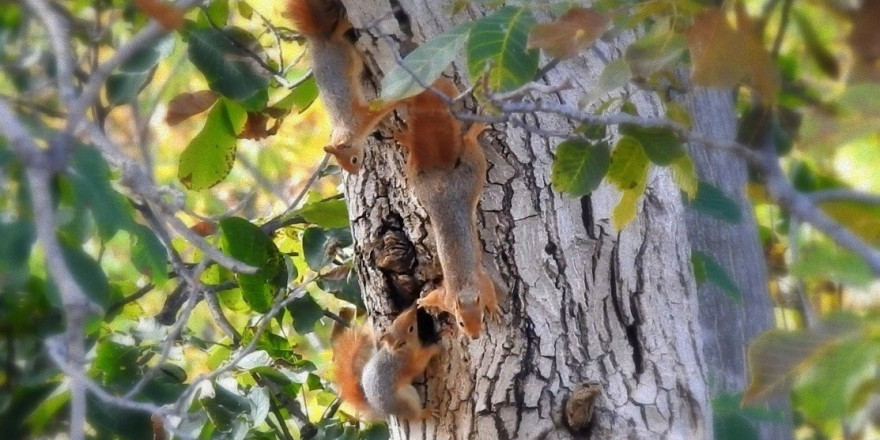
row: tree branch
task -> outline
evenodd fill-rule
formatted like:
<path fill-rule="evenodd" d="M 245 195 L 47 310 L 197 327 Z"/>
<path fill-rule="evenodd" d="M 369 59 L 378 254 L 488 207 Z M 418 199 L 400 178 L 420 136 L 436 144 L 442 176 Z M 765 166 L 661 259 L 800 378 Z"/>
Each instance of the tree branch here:
<path fill-rule="evenodd" d="M 850 231 L 823 213 L 812 201 L 809 196 L 795 190 L 782 171 L 775 153 L 759 152 L 735 141 L 718 139 L 704 135 L 675 122 L 662 118 L 646 118 L 623 113 L 608 115 L 594 115 L 562 103 L 552 103 L 539 99 L 532 101 L 506 101 L 498 99 L 497 95 L 490 93 L 486 97 L 500 111 L 506 114 L 527 113 L 546 113 L 560 115 L 570 120 L 593 125 L 633 125 L 645 128 L 659 128 L 671 130 L 683 141 L 702 145 L 706 147 L 732 152 L 742 157 L 761 172 L 768 193 L 782 208 L 825 233 L 837 243 L 862 257 L 874 273 L 880 276 L 880 251 L 871 247 Z"/>
<path fill-rule="evenodd" d="M 816 204 L 841 201 L 846 202 L 853 202 L 874 205 L 880 205 L 880 195 L 862 192 L 846 189 L 832 189 L 807 193 L 812 202 Z"/>

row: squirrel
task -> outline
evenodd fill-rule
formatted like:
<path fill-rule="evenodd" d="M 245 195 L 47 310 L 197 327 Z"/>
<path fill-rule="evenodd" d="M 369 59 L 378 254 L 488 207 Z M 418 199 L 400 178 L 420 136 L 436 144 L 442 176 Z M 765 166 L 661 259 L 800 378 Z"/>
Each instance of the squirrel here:
<path fill-rule="evenodd" d="M 382 420 L 392 415 L 409 420 L 421 420 L 434 416 L 435 411 L 423 407 L 418 392 L 412 384 L 413 380 L 424 372 L 431 359 L 441 351 L 437 343 L 422 344 L 418 331 L 417 308 L 413 306 L 401 313 L 377 340 L 368 328 L 349 328 L 336 323 L 331 337 L 333 344 L 333 364 L 341 399 L 354 407 L 360 417 L 371 421 Z M 349 321 L 354 313 L 349 309 L 346 316 L 341 314 L 344 321 Z"/>
<path fill-rule="evenodd" d="M 409 151 L 406 173 L 414 194 L 429 215 L 438 250 L 438 256 L 443 274 L 442 285 L 417 301 L 418 307 L 435 309 L 453 314 L 459 328 L 472 339 L 477 338 L 482 330 L 482 319 L 484 311 L 493 319 L 500 313 L 494 285 L 481 263 L 481 251 L 476 229 L 476 212 L 478 200 L 483 187 L 488 166 L 477 137 L 485 128 L 485 124 L 475 123 L 464 134 L 445 101 L 431 90 L 426 90 L 409 100 L 407 130 L 397 134 L 398 142 Z M 448 96 L 457 96 L 458 90 L 450 80 L 441 77 L 432 87 Z"/>
<path fill-rule="evenodd" d="M 363 61 L 355 46 L 345 35 L 352 27 L 347 17 L 344 6 L 340 0 L 288 0 L 287 7 L 288 15 L 298 30 L 309 42 L 312 70 L 321 95 L 333 125 L 330 143 L 323 149 L 334 156 L 341 167 L 350 173 L 356 174 L 361 168 L 364 158 L 363 140 L 385 116 L 397 106 L 398 102 L 384 103 L 374 109 L 365 98 L 361 83 L 361 76 L 363 72 Z"/>

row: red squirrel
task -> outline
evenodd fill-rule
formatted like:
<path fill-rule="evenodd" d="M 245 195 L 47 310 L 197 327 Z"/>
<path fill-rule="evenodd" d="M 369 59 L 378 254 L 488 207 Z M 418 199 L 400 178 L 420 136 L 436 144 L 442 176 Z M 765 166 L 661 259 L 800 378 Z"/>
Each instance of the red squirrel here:
<path fill-rule="evenodd" d="M 476 224 L 476 210 L 487 172 L 487 163 L 477 137 L 486 127 L 482 124 L 474 124 L 463 134 L 459 122 L 451 113 L 446 102 L 429 89 L 409 100 L 407 130 L 398 134 L 398 140 L 409 152 L 406 173 L 415 196 L 423 206 L 430 219 L 443 275 L 442 285 L 417 301 L 418 306 L 452 313 L 460 329 L 471 338 L 477 338 L 482 330 L 482 320 L 484 311 L 491 317 L 496 317 L 500 311 L 493 282 L 481 264 L 482 253 L 478 238 Z M 457 96 L 458 90 L 448 79 L 440 79 L 432 87 L 448 96 Z"/>
<path fill-rule="evenodd" d="M 335 323 L 333 333 L 333 365 L 341 399 L 355 408 L 359 417 L 372 421 L 384 419 L 391 415 L 410 420 L 418 420 L 432 417 L 436 411 L 424 408 L 412 381 L 424 372 L 431 359 L 440 352 L 440 346 L 436 344 L 423 344 L 419 339 L 417 323 L 417 308 L 413 306 L 401 313 L 377 341 L 368 328 L 346 328 Z"/>
<path fill-rule="evenodd" d="M 344 6 L 340 0 L 288 0 L 287 7 L 288 14 L 297 29 L 309 42 L 312 70 L 322 98 L 333 125 L 330 143 L 323 149 L 334 156 L 341 167 L 350 173 L 357 173 L 361 168 L 364 158 L 363 141 L 386 115 L 396 107 L 397 102 L 386 103 L 373 110 L 363 94 L 361 80 L 363 61 L 355 46 L 344 34 L 352 27 L 346 15 Z"/>

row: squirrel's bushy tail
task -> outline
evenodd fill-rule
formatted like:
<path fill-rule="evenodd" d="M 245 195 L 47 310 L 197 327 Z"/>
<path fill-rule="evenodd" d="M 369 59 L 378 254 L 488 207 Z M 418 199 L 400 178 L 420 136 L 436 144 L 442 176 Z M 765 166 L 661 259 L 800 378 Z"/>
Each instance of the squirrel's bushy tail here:
<path fill-rule="evenodd" d="M 301 34 L 308 38 L 316 38 L 327 39 L 340 28 L 340 23 L 345 17 L 344 7 L 339 0 L 287 0 L 287 13 L 297 29 Z"/>
<path fill-rule="evenodd" d="M 333 342 L 333 357 L 332 361 L 335 374 L 335 381 L 339 389 L 339 397 L 358 411 L 360 417 L 373 419 L 373 412 L 367 401 L 361 381 L 361 377 L 364 367 L 369 360 L 375 350 L 374 336 L 367 330 L 359 328 L 346 328 L 337 323 L 334 327 L 332 336 Z"/>

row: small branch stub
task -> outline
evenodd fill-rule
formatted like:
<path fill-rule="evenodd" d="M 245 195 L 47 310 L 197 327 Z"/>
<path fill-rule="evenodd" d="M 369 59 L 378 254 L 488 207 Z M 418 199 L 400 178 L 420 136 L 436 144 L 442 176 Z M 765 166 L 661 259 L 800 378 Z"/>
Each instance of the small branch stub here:
<path fill-rule="evenodd" d="M 592 420 L 595 402 L 601 394 L 601 387 L 596 383 L 585 382 L 576 386 L 567 399 L 565 406 L 565 422 L 572 433 L 584 433 L 588 431 Z"/>

